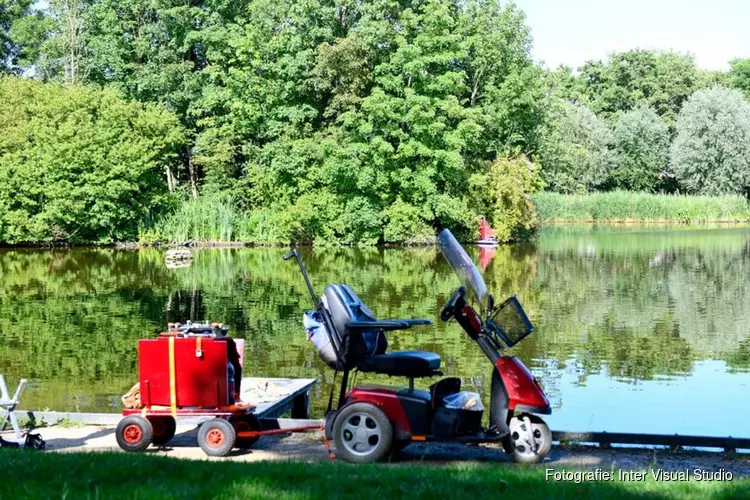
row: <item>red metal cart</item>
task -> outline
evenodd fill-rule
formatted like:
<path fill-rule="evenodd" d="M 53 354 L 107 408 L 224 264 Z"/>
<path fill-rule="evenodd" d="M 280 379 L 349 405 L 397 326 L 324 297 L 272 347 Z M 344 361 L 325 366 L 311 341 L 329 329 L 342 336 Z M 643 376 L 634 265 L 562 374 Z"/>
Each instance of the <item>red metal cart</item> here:
<path fill-rule="evenodd" d="M 281 429 L 276 425 L 258 418 L 253 412 L 255 407 L 248 403 L 238 403 L 234 401 L 232 365 L 229 361 L 230 343 L 223 339 L 200 335 L 194 336 L 181 336 L 173 332 L 168 332 L 155 339 L 141 339 L 138 344 L 139 374 L 141 409 L 123 409 L 123 417 L 116 428 L 116 438 L 120 447 L 127 451 L 142 451 L 152 444 L 159 446 L 166 445 L 174 436 L 176 429 L 176 419 L 186 417 L 203 417 L 207 419 L 199 425 L 198 444 L 208 456 L 225 456 L 234 448 L 249 448 L 263 435 L 316 430 L 322 428 L 317 424 Z"/>

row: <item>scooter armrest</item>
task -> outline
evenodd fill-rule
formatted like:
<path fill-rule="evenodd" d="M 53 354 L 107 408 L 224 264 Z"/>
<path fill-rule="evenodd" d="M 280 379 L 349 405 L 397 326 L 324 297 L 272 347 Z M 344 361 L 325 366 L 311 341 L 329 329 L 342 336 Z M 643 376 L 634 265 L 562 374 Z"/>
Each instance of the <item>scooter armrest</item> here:
<path fill-rule="evenodd" d="M 412 326 L 427 325 L 431 325 L 432 321 L 428 319 L 411 319 L 407 320 L 400 320 L 408 323 Z"/>
<path fill-rule="evenodd" d="M 345 324 L 345 328 L 352 330 L 394 330 L 407 329 L 412 326 L 406 321 L 382 320 L 379 321 L 351 321 Z"/>
<path fill-rule="evenodd" d="M 427 325 L 431 324 L 431 321 L 427 319 L 411 319 L 409 320 L 389 320 L 367 321 L 353 321 L 349 322 L 344 326 L 348 329 L 353 330 L 386 330 L 384 331 L 395 330 L 408 329 L 416 325 Z"/>

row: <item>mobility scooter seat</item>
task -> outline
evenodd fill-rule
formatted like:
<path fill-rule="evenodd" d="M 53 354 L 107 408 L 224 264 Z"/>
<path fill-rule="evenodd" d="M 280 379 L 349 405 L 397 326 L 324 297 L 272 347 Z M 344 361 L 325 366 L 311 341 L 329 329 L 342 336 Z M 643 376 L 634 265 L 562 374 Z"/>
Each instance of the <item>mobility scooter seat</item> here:
<path fill-rule="evenodd" d="M 424 351 L 398 351 L 385 354 L 374 355 L 365 359 L 363 363 L 359 365 L 359 370 L 363 372 L 372 372 L 398 376 L 404 376 L 412 378 L 424 377 L 434 375 L 436 371 L 440 368 L 441 360 L 440 356 L 435 353 Z"/>
<path fill-rule="evenodd" d="M 345 338 L 350 341 L 349 348 L 344 350 L 350 359 L 345 360 L 347 365 L 358 368 L 360 371 L 412 377 L 423 377 L 435 375 L 440 366 L 441 360 L 439 354 L 423 351 L 407 351 L 386 353 L 387 340 L 383 332 L 410 328 L 415 325 L 427 325 L 432 323 L 426 319 L 378 320 L 351 288 L 342 284 L 333 284 L 325 288 L 323 302 L 330 315 L 333 329 L 331 333 L 337 336 L 339 345 L 345 344 Z"/>

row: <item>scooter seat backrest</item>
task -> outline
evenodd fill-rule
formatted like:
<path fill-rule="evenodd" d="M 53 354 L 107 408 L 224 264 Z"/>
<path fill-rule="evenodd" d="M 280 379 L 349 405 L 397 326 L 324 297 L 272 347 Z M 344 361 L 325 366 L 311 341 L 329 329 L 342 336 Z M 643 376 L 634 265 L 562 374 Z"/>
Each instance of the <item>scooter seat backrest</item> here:
<path fill-rule="evenodd" d="M 328 310 L 335 330 L 332 334 L 337 336 L 338 344 L 344 346 L 345 363 L 352 366 L 369 356 L 384 353 L 387 347 L 387 342 L 384 334 L 378 330 L 351 332 L 347 329 L 346 324 L 352 321 L 364 322 L 378 320 L 375 316 L 350 287 L 343 284 L 333 284 L 326 287 L 324 294 L 324 304 Z"/>

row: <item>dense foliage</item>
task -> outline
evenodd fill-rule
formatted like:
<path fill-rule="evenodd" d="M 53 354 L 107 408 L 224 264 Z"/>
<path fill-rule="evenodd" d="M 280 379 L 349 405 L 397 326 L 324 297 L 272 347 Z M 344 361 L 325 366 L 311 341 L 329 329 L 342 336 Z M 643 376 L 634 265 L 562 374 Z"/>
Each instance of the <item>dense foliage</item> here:
<path fill-rule="evenodd" d="M 495 221 L 494 228 L 496 236 L 499 241 L 517 241 L 526 239 L 531 232 L 536 229 L 538 224 L 536 208 L 530 195 L 541 190 L 544 184 L 540 177 L 538 167 L 525 156 L 518 156 L 514 158 L 505 158 L 499 159 L 491 164 L 487 171 L 476 174 L 470 179 L 470 185 L 479 206 L 488 207 L 490 218 Z"/>
<path fill-rule="evenodd" d="M 750 105 L 739 91 L 718 87 L 696 92 L 681 110 L 677 124 L 677 134 L 671 150 L 671 164 L 677 177 L 688 192 L 711 195 L 726 193 L 750 193 Z"/>
<path fill-rule="evenodd" d="M 33 3 L 31 0 L 0 0 L 0 73 L 14 71 L 17 63 L 20 56 L 21 48 L 18 38 L 18 27 L 24 24 L 33 17 L 30 13 L 29 9 Z"/>
<path fill-rule="evenodd" d="M 131 161 L 159 165 L 158 190 L 171 193 L 171 204 L 152 204 L 152 221 L 143 222 L 142 210 L 131 210 L 92 232 L 55 231 L 44 233 L 14 226 L 15 237 L 1 241 L 101 241 L 134 237 L 139 226 L 144 240 L 158 239 L 179 226 L 196 225 L 196 221 L 177 222 L 175 218 L 204 213 L 189 206 L 175 213 L 169 208 L 205 196 L 226 204 L 236 230 L 221 232 L 234 239 L 274 243 L 293 240 L 357 243 L 432 241 L 436 227 L 447 226 L 462 236 L 472 237 L 482 215 L 511 239 L 533 225 L 529 219 L 506 232 L 506 211 L 496 211 L 492 193 L 475 193 L 475 180 L 497 164 L 521 156 L 534 163 L 548 190 L 569 193 L 622 189 L 659 192 L 695 190 L 664 152 L 678 133 L 678 114 L 693 93 L 719 84 L 749 92 L 748 60 L 734 60 L 730 73 L 702 72 L 689 54 L 636 50 L 614 54 L 604 61 L 591 61 L 576 69 L 544 70 L 531 59 L 532 38 L 522 10 L 498 0 L 339 0 L 227 2 L 223 0 L 53 0 L 33 4 L 27 0 L 0 0 L 0 68 L 52 85 L 85 86 L 153 106 L 146 108 L 183 127 L 182 137 L 165 148 L 153 147 L 151 159 Z M 533 183 L 505 181 L 504 186 L 520 190 L 504 197 L 521 203 L 508 210 L 522 214 Z M 73 151 L 77 146 L 60 133 L 51 149 Z M 39 113 L 55 112 L 56 102 L 39 102 Z M 716 192 L 741 192 L 745 187 L 721 185 Z M 24 158 L 26 145 L 18 143 L 12 153 Z M 727 137 L 742 138 L 741 131 L 727 129 Z M 745 172 L 733 172 L 730 179 L 744 178 Z"/>
<path fill-rule="evenodd" d="M 0 241 L 14 243 L 67 241 L 105 243 L 136 238 L 136 223 L 165 203 L 166 188 L 161 180 L 163 163 L 182 141 L 181 128 L 173 116 L 159 109 L 123 100 L 114 89 L 97 90 L 76 86 L 46 85 L 32 80 L 9 77 L 0 79 Z"/>
<path fill-rule="evenodd" d="M 658 184 L 660 180 L 670 174 L 664 171 L 668 161 L 669 151 L 669 132 L 667 126 L 652 109 L 644 106 L 640 106 L 632 110 L 622 113 L 614 125 L 613 138 L 614 154 L 611 175 L 611 182 L 617 188 L 635 191 L 648 191 Z"/>
<path fill-rule="evenodd" d="M 610 157 L 609 147 L 612 140 L 611 133 L 604 121 L 584 105 L 559 100 L 551 105 L 550 118 L 543 130 L 538 152 L 543 159 L 543 178 L 551 190 L 567 193 L 585 192 L 602 186 L 607 180 Z"/>

